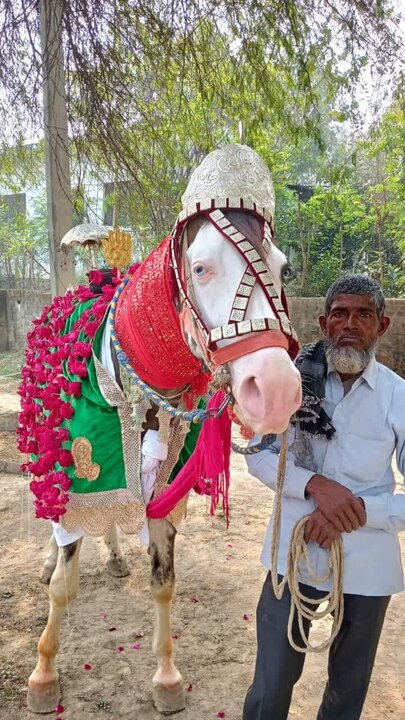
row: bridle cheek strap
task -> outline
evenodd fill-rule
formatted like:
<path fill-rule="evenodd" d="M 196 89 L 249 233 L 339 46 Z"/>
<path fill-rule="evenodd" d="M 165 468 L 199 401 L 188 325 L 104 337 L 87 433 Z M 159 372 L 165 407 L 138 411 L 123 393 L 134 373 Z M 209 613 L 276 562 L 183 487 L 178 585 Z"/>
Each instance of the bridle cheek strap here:
<path fill-rule="evenodd" d="M 217 350 L 210 352 L 210 359 L 215 368 L 258 350 L 266 348 L 278 347 L 283 349 L 288 350 L 289 344 L 287 337 L 279 330 L 272 330 L 268 331 L 264 331 L 247 336 L 244 338 Z"/>

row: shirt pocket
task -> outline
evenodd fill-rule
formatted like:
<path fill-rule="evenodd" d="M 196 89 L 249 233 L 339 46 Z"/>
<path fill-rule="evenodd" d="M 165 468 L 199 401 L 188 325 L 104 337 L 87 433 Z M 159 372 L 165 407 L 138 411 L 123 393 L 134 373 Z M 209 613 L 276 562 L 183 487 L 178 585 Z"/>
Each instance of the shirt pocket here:
<path fill-rule="evenodd" d="M 390 467 L 395 446 L 394 438 L 379 439 L 361 436 L 354 433 L 346 432 L 342 451 L 341 466 L 342 472 L 349 478 L 368 485 L 375 484 L 382 482 L 386 472 Z"/>

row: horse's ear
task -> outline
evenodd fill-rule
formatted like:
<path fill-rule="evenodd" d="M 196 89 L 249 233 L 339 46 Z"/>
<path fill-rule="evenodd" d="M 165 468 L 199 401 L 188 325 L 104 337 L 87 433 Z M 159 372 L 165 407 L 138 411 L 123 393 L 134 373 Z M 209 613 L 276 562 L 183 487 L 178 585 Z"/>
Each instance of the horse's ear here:
<path fill-rule="evenodd" d="M 184 236 L 186 240 L 187 246 L 188 247 L 191 245 L 202 226 L 208 222 L 207 218 L 204 216 L 197 216 L 189 221 L 186 225 L 184 232 Z"/>

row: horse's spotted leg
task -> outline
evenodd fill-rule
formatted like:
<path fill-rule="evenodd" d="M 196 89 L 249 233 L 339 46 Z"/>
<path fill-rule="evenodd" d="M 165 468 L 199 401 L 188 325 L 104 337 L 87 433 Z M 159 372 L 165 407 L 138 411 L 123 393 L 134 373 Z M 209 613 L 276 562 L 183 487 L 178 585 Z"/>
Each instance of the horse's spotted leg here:
<path fill-rule="evenodd" d="M 59 648 L 60 629 L 65 609 L 68 603 L 76 596 L 78 585 L 79 554 L 82 539 L 60 549 L 55 570 L 51 578 L 49 588 L 50 610 L 47 625 L 41 636 L 38 645 L 38 662 L 29 679 L 28 686 L 27 707 L 33 712 L 40 713 L 52 712 L 59 703 L 61 695 L 56 664 L 56 658 Z"/>
<path fill-rule="evenodd" d="M 174 545 L 176 530 L 167 520 L 149 520 L 151 571 L 151 590 L 156 609 L 156 620 L 153 643 L 153 650 L 157 659 L 158 668 L 153 679 L 153 700 L 158 711 L 165 714 L 175 713 L 185 708 L 185 695 L 182 676 L 174 665 L 173 656 L 173 643 L 171 633 L 171 608 L 175 582 L 174 563 Z"/>
<path fill-rule="evenodd" d="M 58 548 L 53 532 L 49 541 L 48 550 L 43 567 L 41 577 L 41 582 L 45 584 L 49 584 L 51 578 L 54 571 L 56 567 L 58 556 Z"/>
<path fill-rule="evenodd" d="M 109 531 L 104 537 L 104 541 L 110 554 L 106 563 L 106 568 L 109 574 L 115 577 L 124 577 L 129 575 L 130 571 L 124 558 L 122 557 L 119 545 L 117 527 L 115 523 L 113 523 Z"/>

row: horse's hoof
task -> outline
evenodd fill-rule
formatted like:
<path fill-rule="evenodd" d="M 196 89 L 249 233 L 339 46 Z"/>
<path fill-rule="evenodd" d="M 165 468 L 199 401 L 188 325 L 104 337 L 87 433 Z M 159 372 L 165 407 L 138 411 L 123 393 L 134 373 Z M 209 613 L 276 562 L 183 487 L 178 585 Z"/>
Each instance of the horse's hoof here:
<path fill-rule="evenodd" d="M 155 684 L 153 688 L 153 702 L 158 712 L 165 715 L 173 714 L 181 711 L 185 709 L 186 703 L 184 685 L 182 681 L 172 688 L 169 688 L 159 683 Z"/>
<path fill-rule="evenodd" d="M 57 679 L 43 684 L 29 682 L 27 697 L 27 706 L 30 711 L 36 713 L 48 713 L 55 712 L 55 708 L 59 703 L 61 699 L 61 692 L 59 682 Z"/>
<path fill-rule="evenodd" d="M 106 564 L 106 568 L 109 574 L 115 577 L 125 577 L 129 575 L 130 571 L 126 562 L 123 558 L 109 558 Z"/>

